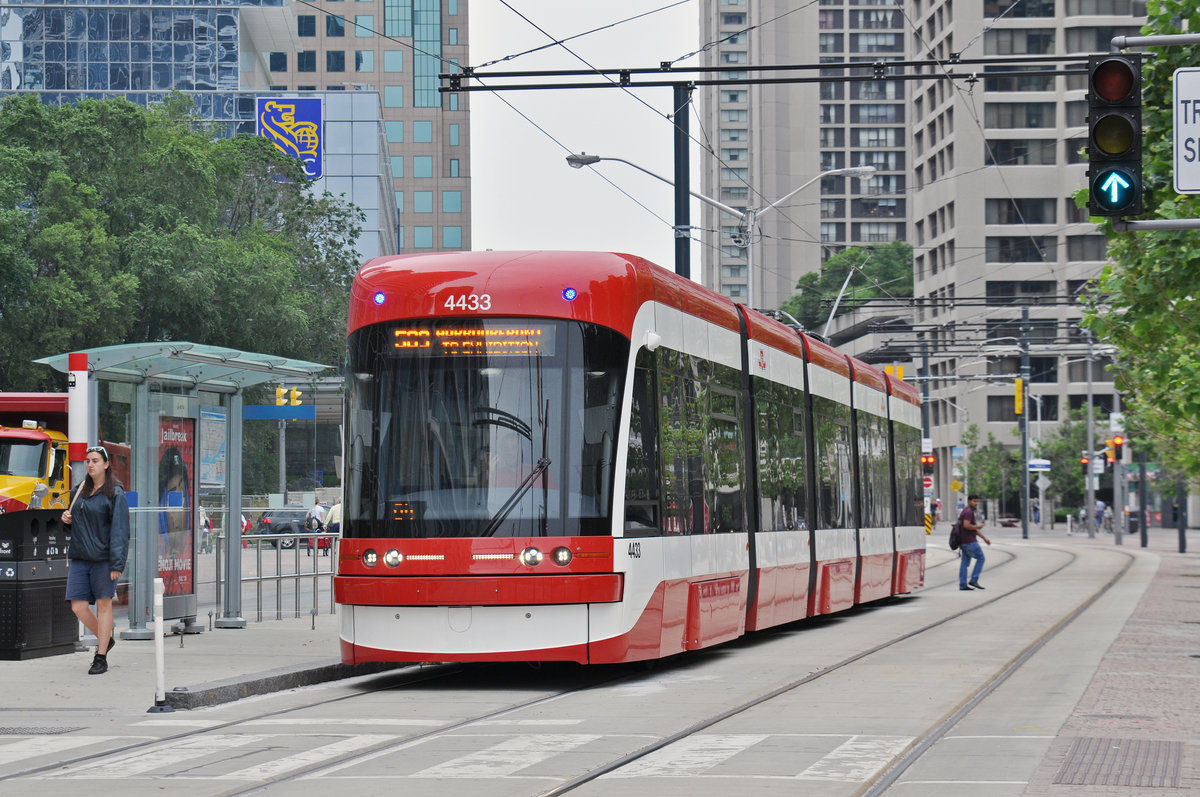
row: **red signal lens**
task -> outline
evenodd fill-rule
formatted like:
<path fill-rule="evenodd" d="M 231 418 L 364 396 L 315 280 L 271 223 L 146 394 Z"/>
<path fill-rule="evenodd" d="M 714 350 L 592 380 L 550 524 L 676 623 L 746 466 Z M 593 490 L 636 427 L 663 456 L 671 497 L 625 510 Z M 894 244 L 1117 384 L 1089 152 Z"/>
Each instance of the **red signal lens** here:
<path fill-rule="evenodd" d="M 1098 96 L 1109 102 L 1119 102 L 1127 98 L 1133 90 L 1135 82 L 1135 76 L 1132 65 L 1127 61 L 1120 59 L 1113 59 L 1104 62 L 1094 70 L 1092 80 L 1094 90 Z"/>

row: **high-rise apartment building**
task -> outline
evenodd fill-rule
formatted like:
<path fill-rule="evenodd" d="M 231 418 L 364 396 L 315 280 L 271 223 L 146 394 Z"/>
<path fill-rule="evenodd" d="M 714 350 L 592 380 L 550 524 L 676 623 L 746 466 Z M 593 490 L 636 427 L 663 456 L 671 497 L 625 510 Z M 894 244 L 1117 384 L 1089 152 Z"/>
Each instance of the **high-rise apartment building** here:
<path fill-rule="evenodd" d="M 1107 243 L 1072 195 L 1086 184 L 1086 72 L 1070 75 L 1038 74 L 1061 65 L 1018 63 L 984 66 L 975 81 L 926 80 L 913 82 L 908 112 L 912 122 L 913 194 L 911 214 L 915 255 L 915 296 L 930 301 L 913 319 L 929 350 L 932 375 L 959 378 L 932 384 L 929 411 L 931 436 L 940 465 L 935 484 L 944 503 L 949 499 L 954 450 L 968 424 L 979 426 L 983 443 L 990 433 L 1007 446 L 1017 446 L 1013 376 L 1019 373 L 1022 342 L 1028 342 L 1031 370 L 1027 415 L 1031 440 L 1052 433 L 1055 423 L 1086 404 L 1090 369 L 1098 414 L 1108 413 L 1113 404 L 1111 375 L 1105 372 L 1103 354 L 1089 361 L 1087 341 L 1078 326 L 1082 308 L 1070 298 L 1101 272 Z M 910 53 L 950 60 L 955 53 L 964 58 L 1069 55 L 1108 52 L 1112 36 L 1136 33 L 1144 18 L 1132 0 L 972 0 L 919 0 L 905 9 L 912 21 L 907 32 Z M 1030 314 L 1029 329 L 1023 330 L 1022 311 Z"/>
<path fill-rule="evenodd" d="M 256 131 L 255 97 L 324 96 L 324 173 L 313 188 L 345 196 L 365 211 L 368 219 L 359 252 L 365 257 L 400 251 L 470 248 L 469 135 L 466 95 L 438 93 L 438 72 L 454 71 L 467 50 L 466 0 L 324 0 L 287 3 L 282 0 L 197 0 L 185 6 L 155 2 L 0 0 L 0 93 L 38 92 L 46 102 L 75 102 L 86 97 L 124 96 L 142 105 L 159 101 L 172 89 L 193 97 L 200 118 L 224 124 L 230 134 Z"/>
<path fill-rule="evenodd" d="M 792 76 L 817 82 L 705 87 L 701 99 L 702 127 L 711 153 L 702 160 L 702 192 L 736 208 L 764 208 L 823 173 L 852 166 L 874 165 L 877 173 L 866 179 L 826 176 L 765 214 L 746 237 L 735 218 L 704 205 L 703 283 L 731 297 L 756 307 L 776 308 L 794 294 L 797 279 L 846 246 L 903 240 L 906 236 L 908 144 L 904 83 L 897 81 L 847 82 L 836 78 L 873 73 L 870 64 L 904 58 L 904 18 L 897 0 L 824 0 L 819 4 L 799 4 L 777 0 L 705 0 L 701 12 L 701 40 L 715 45 L 705 50 L 704 65 L 721 67 L 720 78 Z M 748 72 L 747 66 L 817 63 L 825 68 L 795 72 Z M 864 63 L 855 69 L 833 65 Z"/>
<path fill-rule="evenodd" d="M 289 4 L 293 13 L 289 32 L 274 31 L 256 65 L 268 89 L 302 91 L 369 91 L 379 93 L 390 172 L 395 193 L 397 251 L 408 252 L 471 248 L 468 94 L 439 92 L 438 74 L 457 71 L 467 54 L 467 0 L 308 0 Z"/>

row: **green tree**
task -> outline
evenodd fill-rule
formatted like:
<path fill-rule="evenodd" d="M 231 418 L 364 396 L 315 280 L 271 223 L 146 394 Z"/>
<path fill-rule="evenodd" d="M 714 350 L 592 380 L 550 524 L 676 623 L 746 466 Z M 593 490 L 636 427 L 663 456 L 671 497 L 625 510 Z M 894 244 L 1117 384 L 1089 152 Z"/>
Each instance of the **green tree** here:
<path fill-rule="evenodd" d="M 967 455 L 966 487 L 968 493 L 998 500 L 1001 514 L 1010 515 L 1019 514 L 1019 499 L 1022 482 L 1018 453 L 1007 448 L 989 431 L 986 445 L 979 442 L 980 429 L 976 424 L 972 424 L 963 432 L 962 439 Z"/>
<path fill-rule="evenodd" d="M 61 389 L 61 377 L 30 361 L 69 350 L 138 341 L 187 340 L 337 364 L 342 357 L 349 286 L 360 260 L 354 248 L 365 218 L 359 210 L 329 195 L 313 196 L 298 162 L 281 154 L 268 142 L 255 136 L 220 137 L 194 118 L 189 99 L 177 94 L 148 110 L 122 99 L 85 100 L 74 106 L 44 106 L 34 95 L 15 95 L 0 103 L 0 279 L 0 390 Z"/>
<path fill-rule="evenodd" d="M 913 247 L 902 241 L 895 241 L 884 245 L 851 247 L 829 258 L 819 271 L 806 274 L 799 279 L 796 286 L 798 292 L 784 303 L 781 309 L 791 315 L 807 329 L 821 332 L 830 314 L 830 308 L 822 305 L 822 300 L 834 300 L 839 294 L 849 272 L 855 271 L 843 297 L 843 303 L 839 308 L 839 315 L 851 309 L 845 299 L 866 299 L 900 297 L 908 298 L 913 296 Z"/>
<path fill-rule="evenodd" d="M 1080 461 L 1081 454 L 1087 450 L 1087 433 L 1086 410 L 1082 409 L 1073 412 L 1055 428 L 1049 437 L 1034 446 L 1035 456 L 1051 460 L 1051 469 L 1048 476 L 1051 485 L 1049 493 L 1059 506 L 1079 507 L 1084 503 L 1086 486 Z M 1095 430 L 1107 428 L 1098 417 L 1095 421 Z"/>
<path fill-rule="evenodd" d="M 1104 268 L 1084 319 L 1100 340 L 1116 346 L 1114 372 L 1126 416 L 1127 436 L 1135 447 L 1153 441 L 1169 470 L 1200 478 L 1200 294 L 1195 290 L 1200 269 L 1200 246 L 1194 231 L 1115 233 L 1110 220 L 1105 220 L 1102 228 L 1108 236 L 1110 263 Z M 1200 195 L 1178 195 L 1173 192 L 1172 75 L 1175 69 L 1200 63 L 1200 46 L 1149 47 L 1152 56 L 1143 63 L 1144 174 L 1146 190 L 1144 219 L 1200 219 Z M 1150 0 L 1144 35 L 1184 34 L 1183 24 L 1193 24 L 1200 15 L 1199 0 Z M 1086 201 L 1086 191 L 1076 201 Z"/>

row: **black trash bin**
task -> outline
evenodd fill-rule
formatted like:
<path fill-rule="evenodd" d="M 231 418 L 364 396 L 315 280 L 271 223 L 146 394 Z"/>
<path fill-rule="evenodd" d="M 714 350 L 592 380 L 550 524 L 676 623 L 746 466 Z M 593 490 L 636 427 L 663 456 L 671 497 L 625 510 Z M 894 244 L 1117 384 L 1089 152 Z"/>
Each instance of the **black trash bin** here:
<path fill-rule="evenodd" d="M 0 660 L 20 660 L 74 652 L 78 636 L 79 623 L 65 597 L 68 563 L 69 529 L 60 522 L 61 510 L 25 510 L 0 515 Z"/>

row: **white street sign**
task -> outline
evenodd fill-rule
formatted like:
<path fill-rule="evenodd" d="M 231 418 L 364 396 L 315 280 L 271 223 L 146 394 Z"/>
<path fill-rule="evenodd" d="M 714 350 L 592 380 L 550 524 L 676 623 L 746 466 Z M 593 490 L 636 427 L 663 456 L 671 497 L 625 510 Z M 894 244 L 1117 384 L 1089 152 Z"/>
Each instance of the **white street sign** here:
<path fill-rule="evenodd" d="M 1028 462 L 1028 469 L 1031 471 L 1049 471 L 1051 468 L 1051 462 L 1049 459 L 1037 458 L 1031 458 Z"/>
<path fill-rule="evenodd" d="M 1186 194 L 1200 193 L 1200 67 L 1178 68 L 1173 75 L 1174 145 L 1174 188 L 1177 193 Z"/>

